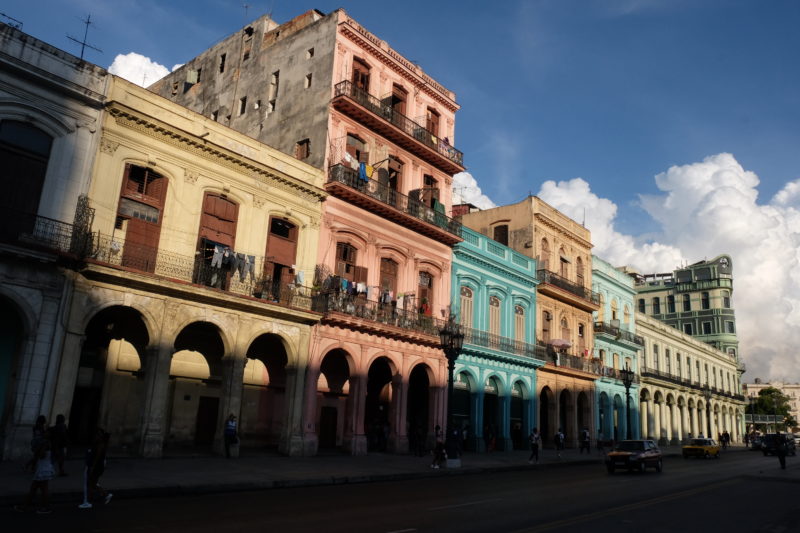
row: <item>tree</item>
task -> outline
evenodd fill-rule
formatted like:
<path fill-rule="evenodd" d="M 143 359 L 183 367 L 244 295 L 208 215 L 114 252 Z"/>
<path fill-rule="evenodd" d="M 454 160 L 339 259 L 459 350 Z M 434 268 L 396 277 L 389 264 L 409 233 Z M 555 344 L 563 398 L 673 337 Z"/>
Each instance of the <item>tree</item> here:
<path fill-rule="evenodd" d="M 789 398 L 778 389 L 774 387 L 767 387 L 759 391 L 754 408 L 756 414 L 775 415 L 784 419 L 784 428 L 789 427 L 794 427 L 798 424 L 790 413 L 790 409 Z"/>

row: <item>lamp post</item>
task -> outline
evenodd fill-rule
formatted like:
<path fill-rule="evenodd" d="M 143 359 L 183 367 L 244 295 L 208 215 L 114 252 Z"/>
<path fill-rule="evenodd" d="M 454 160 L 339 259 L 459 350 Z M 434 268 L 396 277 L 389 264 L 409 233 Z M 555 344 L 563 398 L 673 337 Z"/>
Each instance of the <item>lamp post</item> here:
<path fill-rule="evenodd" d="M 454 434 L 453 419 L 452 415 L 453 411 L 453 398 L 454 376 L 455 363 L 461 352 L 463 347 L 464 335 L 461 331 L 460 326 L 455 321 L 455 316 L 451 314 L 448 318 L 447 322 L 444 327 L 439 330 L 440 340 L 440 346 L 444 352 L 448 362 L 448 390 L 446 436 L 445 441 L 445 447 L 449 458 L 455 458 L 459 456 L 459 440 Z"/>
<path fill-rule="evenodd" d="M 634 373 L 630 368 L 628 363 L 626 362 L 625 368 L 619 371 L 625 388 L 626 400 L 626 439 L 630 440 L 632 439 L 631 424 L 630 395 L 630 388 L 633 382 L 634 377 Z"/>
<path fill-rule="evenodd" d="M 712 438 L 711 424 L 710 415 L 710 401 L 712 396 L 712 392 L 707 384 L 703 390 L 703 394 L 706 400 L 707 420 L 707 427 L 708 431 L 707 438 Z"/>

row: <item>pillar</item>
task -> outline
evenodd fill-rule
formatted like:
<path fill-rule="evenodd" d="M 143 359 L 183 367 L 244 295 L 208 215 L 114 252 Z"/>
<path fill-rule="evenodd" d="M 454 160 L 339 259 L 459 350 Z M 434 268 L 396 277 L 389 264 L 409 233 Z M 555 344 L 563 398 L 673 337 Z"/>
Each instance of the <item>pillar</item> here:
<path fill-rule="evenodd" d="M 55 415 L 63 414 L 68 421 L 78 373 L 80 356 L 85 336 L 76 333 L 66 332 L 64 343 L 51 413 Z"/>
<path fill-rule="evenodd" d="M 224 431 L 225 423 L 232 412 L 240 421 L 243 387 L 243 379 L 246 360 L 244 352 L 240 354 L 226 354 L 222 360 L 222 379 L 220 395 L 220 406 L 218 412 L 218 418 L 213 447 L 215 453 L 224 454 Z M 238 457 L 239 447 L 233 446 L 230 451 L 232 457 Z"/>
<path fill-rule="evenodd" d="M 351 455 L 365 455 L 367 452 L 367 440 L 364 431 L 364 420 L 367 380 L 366 376 L 351 376 L 350 381 L 351 383 L 347 413 L 345 424 L 344 447 L 349 451 Z"/>
<path fill-rule="evenodd" d="M 407 411 L 408 381 L 403 379 L 402 375 L 398 373 L 392 376 L 391 384 L 392 396 L 390 411 L 391 415 L 390 420 L 390 433 L 387 445 L 388 450 L 395 453 L 407 453 L 409 448 L 406 424 L 407 416 Z"/>
<path fill-rule="evenodd" d="M 172 354 L 172 343 L 162 342 L 162 344 L 148 348 L 143 366 L 145 370 L 145 403 L 143 410 L 141 428 L 142 436 L 140 444 L 140 452 L 142 456 L 156 458 L 161 457 L 163 452 L 163 444 L 167 429 L 165 417 L 168 399 L 169 385 L 169 372 Z"/>
<path fill-rule="evenodd" d="M 500 396 L 498 399 L 500 412 L 499 431 L 497 446 L 498 450 L 509 451 L 513 450 L 513 441 L 510 432 L 510 402 L 511 398 L 509 389 L 508 395 Z"/>

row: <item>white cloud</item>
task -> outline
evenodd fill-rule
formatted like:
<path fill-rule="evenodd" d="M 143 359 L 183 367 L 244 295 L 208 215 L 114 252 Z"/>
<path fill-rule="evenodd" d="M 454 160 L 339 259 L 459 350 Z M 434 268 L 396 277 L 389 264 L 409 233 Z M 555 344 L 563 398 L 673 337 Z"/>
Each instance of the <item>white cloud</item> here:
<path fill-rule="evenodd" d="M 489 209 L 497 205 L 483 193 L 474 177 L 469 172 L 460 172 L 453 176 L 453 204 L 470 203 L 482 209 Z"/>
<path fill-rule="evenodd" d="M 614 229 L 617 205 L 592 193 L 587 182 L 579 178 L 568 181 L 544 183 L 539 194 L 541 198 L 577 221 L 582 221 L 585 213 L 586 226 L 591 230 L 595 254 L 616 265 L 631 265 L 643 273 L 670 272 L 683 261 L 693 262 L 726 253 L 733 257 L 734 277 L 733 303 L 736 313 L 740 352 L 748 367 L 744 380 L 751 381 L 755 378 L 797 380 L 800 376 L 800 353 L 795 349 L 800 343 L 800 212 L 795 206 L 800 204 L 800 181 L 790 182 L 765 205 L 757 202 L 759 180 L 755 174 L 742 168 L 732 155 L 723 153 L 705 158 L 702 162 L 673 167 L 655 177 L 655 182 L 662 194 L 639 197 L 645 210 L 662 227 L 656 242 L 641 242 L 635 237 L 621 234 Z"/>
<path fill-rule="evenodd" d="M 147 57 L 134 52 L 126 54 L 118 54 L 111 65 L 108 69 L 110 73 L 117 75 L 131 82 L 141 86 L 146 87 L 168 74 L 169 70 L 164 66 L 153 61 Z M 176 65 L 173 69 L 181 65 Z"/>

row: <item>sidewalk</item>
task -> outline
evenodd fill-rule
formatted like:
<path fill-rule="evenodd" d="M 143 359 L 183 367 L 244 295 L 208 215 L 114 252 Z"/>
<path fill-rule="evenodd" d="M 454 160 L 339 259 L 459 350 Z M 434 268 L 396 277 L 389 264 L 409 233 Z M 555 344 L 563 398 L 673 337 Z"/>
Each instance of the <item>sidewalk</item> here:
<path fill-rule="evenodd" d="M 186 457 L 169 457 L 161 459 L 147 459 L 124 457 L 110 457 L 101 484 L 117 496 L 128 498 L 213 493 L 293 487 L 386 481 L 452 475 L 466 475 L 501 471 L 546 469 L 573 465 L 597 465 L 598 471 L 605 455 L 593 449 L 590 455 L 573 449 L 563 450 L 561 460 L 551 448 L 541 452 L 539 465 L 528 465 L 529 451 L 495 452 L 491 454 L 466 453 L 462 458 L 462 467 L 458 469 L 430 469 L 431 457 L 374 453 L 365 456 L 327 455 L 291 458 L 266 452 L 244 449 L 240 458 L 229 460 L 218 456 Z M 30 485 L 31 474 L 23 471 L 23 461 L 0 462 L 0 505 L 10 505 L 20 502 Z M 50 482 L 51 500 L 55 502 L 72 501 L 79 503 L 82 498 L 83 459 L 72 459 L 65 462 L 66 477 L 58 477 Z M 680 447 L 662 447 L 665 456 L 680 455 Z M 744 452 L 744 448 L 734 447 L 725 453 Z"/>

